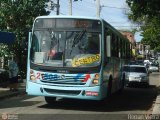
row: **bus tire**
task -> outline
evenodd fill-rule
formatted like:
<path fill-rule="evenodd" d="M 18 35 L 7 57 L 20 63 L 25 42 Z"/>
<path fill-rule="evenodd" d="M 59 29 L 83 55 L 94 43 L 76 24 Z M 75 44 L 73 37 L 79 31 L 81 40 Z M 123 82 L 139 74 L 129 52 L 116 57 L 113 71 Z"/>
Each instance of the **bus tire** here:
<path fill-rule="evenodd" d="M 47 104 L 52 104 L 56 101 L 56 97 L 51 97 L 45 96 L 45 100 Z"/>
<path fill-rule="evenodd" d="M 107 99 L 111 97 L 112 85 L 112 77 L 110 77 L 107 89 Z"/>

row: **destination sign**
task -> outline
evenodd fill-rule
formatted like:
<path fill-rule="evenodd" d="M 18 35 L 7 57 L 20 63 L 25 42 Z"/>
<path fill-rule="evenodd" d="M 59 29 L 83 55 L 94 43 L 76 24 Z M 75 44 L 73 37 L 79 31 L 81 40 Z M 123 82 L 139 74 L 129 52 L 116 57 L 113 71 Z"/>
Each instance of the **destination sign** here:
<path fill-rule="evenodd" d="M 78 58 L 74 58 L 72 61 L 72 66 L 75 67 L 87 64 L 93 64 L 91 63 L 98 62 L 100 59 L 100 55 L 98 54 L 94 55 L 89 55 Z"/>

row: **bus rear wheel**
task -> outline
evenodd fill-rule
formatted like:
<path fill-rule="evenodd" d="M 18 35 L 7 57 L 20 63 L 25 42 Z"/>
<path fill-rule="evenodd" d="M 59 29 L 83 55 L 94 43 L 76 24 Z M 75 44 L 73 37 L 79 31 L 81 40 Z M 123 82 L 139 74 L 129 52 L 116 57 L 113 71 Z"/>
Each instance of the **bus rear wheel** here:
<path fill-rule="evenodd" d="M 124 90 L 125 86 L 125 77 L 124 75 L 121 81 L 121 86 L 118 92 L 120 93 Z"/>
<path fill-rule="evenodd" d="M 45 96 L 45 100 L 47 104 L 52 104 L 56 101 L 56 97 L 49 97 Z"/>
<path fill-rule="evenodd" d="M 107 89 L 107 99 L 111 97 L 112 85 L 112 78 L 110 78 L 109 81 Z"/>

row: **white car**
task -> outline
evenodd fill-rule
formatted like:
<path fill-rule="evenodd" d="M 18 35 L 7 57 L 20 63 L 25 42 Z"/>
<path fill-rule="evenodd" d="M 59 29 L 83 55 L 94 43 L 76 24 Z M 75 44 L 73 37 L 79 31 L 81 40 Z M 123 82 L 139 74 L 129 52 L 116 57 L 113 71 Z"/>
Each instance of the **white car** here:
<path fill-rule="evenodd" d="M 159 66 L 155 65 L 156 64 L 151 64 L 148 69 L 150 72 L 159 72 Z"/>
<path fill-rule="evenodd" d="M 123 66 L 123 71 L 125 74 L 126 86 L 128 86 L 132 84 L 143 84 L 147 86 L 149 86 L 149 75 L 148 71 L 146 67 L 141 65 L 127 65 Z"/>

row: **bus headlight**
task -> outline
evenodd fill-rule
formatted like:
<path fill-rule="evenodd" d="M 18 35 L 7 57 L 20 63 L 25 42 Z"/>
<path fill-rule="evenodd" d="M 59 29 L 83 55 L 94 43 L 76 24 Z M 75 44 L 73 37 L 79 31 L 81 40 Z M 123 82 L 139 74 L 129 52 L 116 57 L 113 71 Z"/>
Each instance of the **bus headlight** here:
<path fill-rule="evenodd" d="M 94 78 L 93 78 L 91 86 L 98 85 L 99 83 L 99 74 L 95 74 Z"/>
<path fill-rule="evenodd" d="M 33 75 L 31 75 L 30 78 L 31 81 L 35 81 L 36 79 L 37 78 Z"/>
<path fill-rule="evenodd" d="M 30 73 L 30 79 L 32 82 L 36 82 L 36 75 L 35 77 L 34 72 L 31 68 Z"/>

